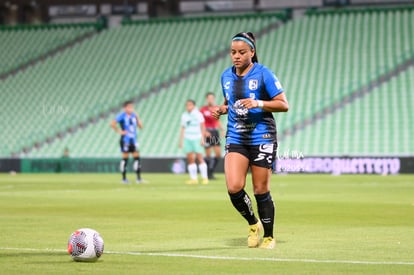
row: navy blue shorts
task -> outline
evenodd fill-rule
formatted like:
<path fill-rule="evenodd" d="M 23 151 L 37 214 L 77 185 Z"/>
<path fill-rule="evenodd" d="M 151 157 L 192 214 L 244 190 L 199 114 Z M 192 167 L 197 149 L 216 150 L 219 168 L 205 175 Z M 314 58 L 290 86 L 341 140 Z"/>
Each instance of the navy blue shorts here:
<path fill-rule="evenodd" d="M 137 144 L 136 144 L 131 141 L 130 143 L 125 143 L 121 138 L 120 143 L 120 149 L 122 153 L 133 153 L 138 151 Z"/>
<path fill-rule="evenodd" d="M 238 153 L 244 156 L 249 160 L 249 164 L 269 169 L 273 169 L 275 161 L 277 149 L 277 142 L 269 144 L 252 145 L 232 144 L 226 144 L 226 154 L 232 152 Z"/>

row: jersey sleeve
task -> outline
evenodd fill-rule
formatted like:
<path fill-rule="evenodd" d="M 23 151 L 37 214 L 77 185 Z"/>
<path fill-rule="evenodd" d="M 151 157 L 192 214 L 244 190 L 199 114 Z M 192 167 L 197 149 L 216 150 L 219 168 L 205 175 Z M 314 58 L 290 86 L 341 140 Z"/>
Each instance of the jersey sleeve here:
<path fill-rule="evenodd" d="M 263 72 L 264 84 L 267 92 L 270 98 L 272 98 L 278 95 L 284 91 L 284 90 L 280 82 L 276 76 L 272 71 L 268 70 L 264 70 Z"/>
<path fill-rule="evenodd" d="M 203 114 L 200 112 L 198 112 L 198 116 L 199 120 L 200 123 L 204 123 L 205 121 Z"/>
<path fill-rule="evenodd" d="M 181 121 L 180 125 L 183 127 L 186 127 L 186 120 L 184 114 L 181 116 Z"/>
<path fill-rule="evenodd" d="M 118 123 L 121 122 L 122 118 L 123 120 L 123 113 L 121 113 L 117 115 L 115 119 Z"/>

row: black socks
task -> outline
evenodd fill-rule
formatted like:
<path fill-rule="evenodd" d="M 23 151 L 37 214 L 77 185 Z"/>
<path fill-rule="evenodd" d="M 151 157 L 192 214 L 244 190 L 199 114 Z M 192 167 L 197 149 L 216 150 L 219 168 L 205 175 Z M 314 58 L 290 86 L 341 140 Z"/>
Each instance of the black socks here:
<path fill-rule="evenodd" d="M 133 166 L 133 170 L 135 171 L 137 176 L 137 180 L 141 180 L 141 164 L 140 157 L 135 157 L 137 158 L 134 158 Z M 120 170 L 122 174 L 122 178 L 125 182 L 126 179 L 127 167 L 128 162 L 128 158 L 123 158 L 120 163 Z"/>
<path fill-rule="evenodd" d="M 205 158 L 205 162 L 207 163 L 208 169 L 208 178 L 210 179 L 214 179 L 214 171 L 218 164 L 220 160 L 220 158 L 218 157 L 211 157 L 209 158 Z"/>
<path fill-rule="evenodd" d="M 273 237 L 273 232 L 275 212 L 275 208 L 270 192 L 263 194 L 256 194 L 255 196 L 257 203 L 258 211 L 260 218 L 264 231 L 264 237 Z M 258 221 L 254 214 L 252 206 L 251 200 L 247 193 L 243 189 L 237 193 L 231 194 L 229 193 L 230 198 L 233 205 L 238 211 L 247 221 L 251 225 L 256 224 Z"/>
<path fill-rule="evenodd" d="M 230 198 L 233 205 L 244 218 L 248 221 L 249 225 L 252 225 L 257 223 L 258 221 L 254 214 L 252 206 L 251 200 L 247 193 L 246 193 L 243 188 L 242 190 L 236 193 L 232 194 L 229 193 Z"/>
<path fill-rule="evenodd" d="M 259 216 L 263 226 L 264 232 L 264 237 L 273 237 L 273 230 L 275 213 L 275 209 L 273 201 L 269 191 L 268 193 L 263 194 L 259 194 L 255 195 L 255 196 L 257 203 Z"/>

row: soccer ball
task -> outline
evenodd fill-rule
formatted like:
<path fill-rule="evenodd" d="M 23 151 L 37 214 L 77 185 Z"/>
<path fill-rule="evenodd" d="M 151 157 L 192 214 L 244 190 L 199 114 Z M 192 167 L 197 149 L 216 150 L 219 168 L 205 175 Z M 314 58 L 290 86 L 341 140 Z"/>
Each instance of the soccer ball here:
<path fill-rule="evenodd" d="M 102 238 L 98 232 L 92 229 L 88 228 L 79 229 L 72 233 L 69 239 L 67 249 L 73 260 L 77 261 L 88 262 L 92 262 L 97 261 L 99 257 L 103 254 L 104 246 L 104 242 Z"/>

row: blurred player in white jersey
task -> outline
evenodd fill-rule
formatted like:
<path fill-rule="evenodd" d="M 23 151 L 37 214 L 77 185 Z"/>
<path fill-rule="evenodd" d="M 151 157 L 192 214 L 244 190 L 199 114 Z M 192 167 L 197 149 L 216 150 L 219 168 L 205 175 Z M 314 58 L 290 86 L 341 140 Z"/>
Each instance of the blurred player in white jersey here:
<path fill-rule="evenodd" d="M 186 112 L 183 113 L 181 117 L 181 126 L 180 135 L 179 148 L 183 148 L 187 158 L 187 166 L 190 177 L 188 184 L 198 184 L 196 159 L 198 162 L 198 166 L 202 179 L 203 184 L 208 184 L 207 166 L 203 158 L 205 130 L 204 117 L 197 108 L 194 100 L 190 99 L 186 101 Z"/>

